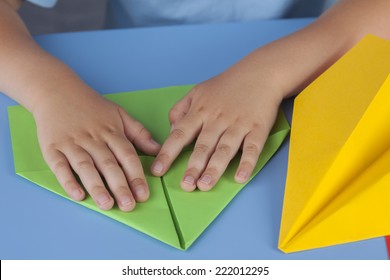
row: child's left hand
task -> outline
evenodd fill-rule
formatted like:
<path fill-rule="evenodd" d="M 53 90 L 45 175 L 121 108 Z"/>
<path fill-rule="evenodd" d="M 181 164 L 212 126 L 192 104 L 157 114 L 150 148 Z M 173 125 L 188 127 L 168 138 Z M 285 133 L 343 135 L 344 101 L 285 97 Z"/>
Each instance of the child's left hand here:
<path fill-rule="evenodd" d="M 196 144 L 190 158 L 181 183 L 182 188 L 187 191 L 192 191 L 197 187 L 203 191 L 210 190 L 221 177 L 231 160 L 242 146 L 242 156 L 235 177 L 236 181 L 242 183 L 248 180 L 253 171 L 264 144 L 276 118 L 278 109 L 283 97 L 276 89 L 270 86 L 270 76 L 263 70 L 244 60 L 221 74 L 196 86 L 181 100 L 171 109 L 169 116 L 172 129 L 169 136 L 163 145 L 152 167 L 152 173 L 157 176 L 163 175 L 169 168 L 184 146 L 189 144 L 197 137 Z"/>

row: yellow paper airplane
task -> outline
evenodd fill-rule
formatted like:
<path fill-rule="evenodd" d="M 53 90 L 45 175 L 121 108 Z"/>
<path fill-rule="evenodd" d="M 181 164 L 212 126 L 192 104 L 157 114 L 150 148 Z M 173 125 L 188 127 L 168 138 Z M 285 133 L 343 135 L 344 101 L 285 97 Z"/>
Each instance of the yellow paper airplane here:
<path fill-rule="evenodd" d="M 282 218 L 279 242 L 279 248 L 287 253 L 383 236 L 390 235 L 390 50 L 390 42 L 371 35 L 368 35 L 352 49 L 311 84 L 295 100 L 291 136 L 288 170 Z"/>

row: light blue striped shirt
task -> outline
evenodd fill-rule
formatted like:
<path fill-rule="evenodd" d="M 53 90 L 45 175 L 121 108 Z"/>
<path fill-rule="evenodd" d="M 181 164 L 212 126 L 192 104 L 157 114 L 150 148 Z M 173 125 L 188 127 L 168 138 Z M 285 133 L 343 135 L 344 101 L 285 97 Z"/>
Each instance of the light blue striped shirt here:
<path fill-rule="evenodd" d="M 218 22 L 244 21 L 290 17 L 299 17 L 316 16 L 338 0 L 112 0 L 108 1 L 107 16 L 107 27 L 113 28 L 120 27 L 134 27 L 164 25 L 205 23 Z M 27 0 L 30 2 L 45 7 L 52 7 L 56 4 L 57 0 Z"/>

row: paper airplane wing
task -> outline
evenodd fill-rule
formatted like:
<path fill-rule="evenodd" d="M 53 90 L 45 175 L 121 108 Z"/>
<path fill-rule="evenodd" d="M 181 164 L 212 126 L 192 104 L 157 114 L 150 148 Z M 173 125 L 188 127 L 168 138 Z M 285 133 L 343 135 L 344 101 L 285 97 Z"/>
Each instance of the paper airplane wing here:
<path fill-rule="evenodd" d="M 292 252 L 382 236 L 390 234 L 390 155 L 388 149 L 390 145 L 390 79 L 386 79 L 390 72 L 390 42 L 371 36 L 367 36 L 351 50 L 310 85 L 295 99 L 288 171 L 279 243 L 279 248 L 285 252 Z"/>

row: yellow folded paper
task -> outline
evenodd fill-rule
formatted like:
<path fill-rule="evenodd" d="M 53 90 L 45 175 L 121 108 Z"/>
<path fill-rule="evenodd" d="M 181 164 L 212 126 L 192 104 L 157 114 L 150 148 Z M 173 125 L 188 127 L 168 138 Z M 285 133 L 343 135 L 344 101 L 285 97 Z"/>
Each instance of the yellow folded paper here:
<path fill-rule="evenodd" d="M 390 78 L 390 42 L 371 35 L 366 37 L 304 90 L 295 100 L 293 117 L 287 178 L 279 242 L 279 248 L 287 253 L 383 236 L 390 235 Z"/>

